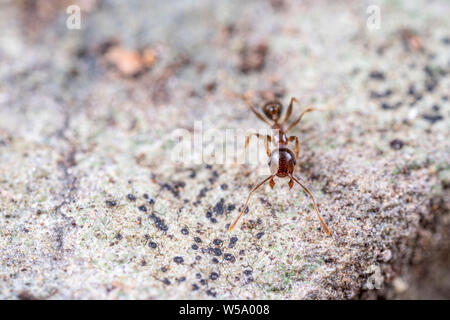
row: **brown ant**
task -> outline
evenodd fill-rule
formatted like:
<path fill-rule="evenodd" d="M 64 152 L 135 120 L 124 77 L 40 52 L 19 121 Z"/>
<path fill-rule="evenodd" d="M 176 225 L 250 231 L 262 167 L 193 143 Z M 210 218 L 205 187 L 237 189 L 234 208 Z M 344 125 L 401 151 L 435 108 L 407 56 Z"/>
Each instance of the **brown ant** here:
<path fill-rule="evenodd" d="M 280 121 L 283 107 L 281 103 L 277 101 L 269 101 L 263 107 L 264 115 L 259 112 L 244 95 L 240 95 L 256 116 L 270 126 L 274 131 L 274 136 L 266 135 L 266 136 L 255 133 L 251 134 L 246 137 L 244 150 L 247 148 L 251 137 L 254 135 L 259 138 L 263 138 L 265 142 L 266 151 L 269 158 L 268 166 L 270 167 L 271 175 L 253 188 L 248 196 L 247 200 L 239 215 L 229 228 L 229 232 L 233 229 L 247 207 L 250 198 L 253 193 L 266 182 L 270 180 L 270 186 L 273 190 L 275 183 L 273 179 L 276 176 L 282 178 L 290 177 L 289 184 L 290 189 L 294 186 L 294 181 L 301 186 L 304 191 L 311 197 L 313 205 L 319 220 L 326 234 L 329 236 L 330 232 L 328 228 L 320 215 L 319 211 L 312 193 L 293 175 L 295 165 L 298 158 L 300 148 L 298 136 L 288 136 L 285 134 L 301 121 L 302 117 L 307 113 L 318 109 L 312 107 L 308 107 L 302 112 L 298 118 L 294 121 L 284 131 L 284 126 L 292 113 L 293 103 L 298 102 L 296 98 L 292 97 L 286 113 L 283 120 Z M 277 148 L 271 151 L 268 144 L 278 141 Z M 288 147 L 288 142 L 295 142 L 295 148 L 293 153 Z"/>

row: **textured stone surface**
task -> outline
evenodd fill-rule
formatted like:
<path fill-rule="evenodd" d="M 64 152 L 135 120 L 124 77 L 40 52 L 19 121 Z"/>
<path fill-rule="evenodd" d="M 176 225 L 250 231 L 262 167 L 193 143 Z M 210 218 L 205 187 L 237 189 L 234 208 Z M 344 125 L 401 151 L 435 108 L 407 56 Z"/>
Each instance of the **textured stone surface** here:
<path fill-rule="evenodd" d="M 449 132 L 450 46 L 449 2 L 437 0 L 425 5 L 420 1 L 381 1 L 381 29 L 369 31 L 366 27 L 366 5 L 358 2 L 230 1 L 82 1 L 82 30 L 67 30 L 64 0 L 52 7 L 39 0 L 34 8 L 26 1 L 2 2 L 0 15 L 0 297 L 58 299 L 115 298 L 324 299 L 419 297 L 449 297 L 448 250 L 450 158 Z M 226 227 L 237 215 L 252 185 L 262 179 L 251 167 L 238 165 L 182 165 L 169 161 L 173 145 L 168 136 L 176 127 L 192 130 L 195 120 L 202 120 L 204 128 L 264 128 L 264 124 L 251 114 L 243 102 L 232 98 L 227 91 L 252 94 L 256 103 L 276 95 L 286 105 L 292 95 L 299 98 L 303 107 L 311 103 L 320 107 L 334 104 L 334 110 L 308 114 L 294 132 L 303 141 L 297 173 L 314 191 L 321 211 L 334 235 L 326 237 L 320 228 L 309 200 L 299 189 L 289 190 L 286 180 L 278 180 L 273 192 L 267 185 L 253 197 L 248 211 L 231 234 Z M 122 72 L 106 58 L 110 46 L 119 46 L 143 56 L 142 71 L 130 76 Z M 424 290 L 419 281 L 431 273 L 434 278 Z M 380 289 L 371 289 L 374 282 Z"/>

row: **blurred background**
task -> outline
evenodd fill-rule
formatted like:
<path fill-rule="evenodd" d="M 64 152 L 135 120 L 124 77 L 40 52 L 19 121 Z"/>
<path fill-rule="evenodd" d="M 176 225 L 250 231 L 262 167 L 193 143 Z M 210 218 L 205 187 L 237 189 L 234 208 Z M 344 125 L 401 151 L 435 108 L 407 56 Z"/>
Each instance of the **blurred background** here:
<path fill-rule="evenodd" d="M 0 0 L 0 260 L 0 297 L 4 299 L 118 298 L 131 299 L 343 299 L 450 298 L 449 215 L 450 150 L 449 139 L 450 3 L 446 1 L 310 1 L 276 0 L 247 1 L 179 0 L 167 1 L 61 0 Z M 292 133 L 300 137 L 301 151 L 297 172 L 315 193 L 321 211 L 334 236 L 326 239 L 315 218 L 308 198 L 298 190 L 291 191 L 281 179 L 273 191 L 266 187 L 250 203 L 249 211 L 232 234 L 225 231 L 241 208 L 251 187 L 261 178 L 248 166 L 218 165 L 180 165 L 169 160 L 174 144 L 169 135 L 177 127 L 193 132 L 194 121 L 201 120 L 204 129 L 265 128 L 245 104 L 230 93 L 247 94 L 256 105 L 277 98 L 286 106 L 293 95 L 301 102 L 293 108 L 296 116 L 306 105 L 333 106 L 333 110 L 309 114 Z"/>

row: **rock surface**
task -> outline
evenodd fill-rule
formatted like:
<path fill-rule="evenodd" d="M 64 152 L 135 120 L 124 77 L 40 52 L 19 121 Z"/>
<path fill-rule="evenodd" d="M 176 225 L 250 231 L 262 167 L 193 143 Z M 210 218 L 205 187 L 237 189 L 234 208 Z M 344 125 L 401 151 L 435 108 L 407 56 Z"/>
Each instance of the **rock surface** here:
<path fill-rule="evenodd" d="M 66 1 L 51 7 L 47 1 L 8 1 L 0 5 L 0 299 L 214 299 L 337 299 L 450 297 L 448 230 L 449 222 L 450 144 L 449 140 L 450 4 L 445 1 L 380 1 L 381 19 L 380 29 L 368 30 L 366 6 L 357 2 L 243 1 L 76 1 L 82 8 L 81 30 L 66 29 Z M 195 120 L 201 120 L 204 128 L 234 129 L 265 128 L 241 101 L 230 96 L 229 92 L 248 93 L 256 104 L 277 96 L 285 105 L 295 95 L 303 105 L 334 106 L 330 111 L 308 114 L 293 132 L 301 138 L 301 153 L 296 172 L 315 193 L 322 214 L 333 234 L 326 238 L 317 221 L 309 199 L 298 189 L 289 190 L 286 180 L 277 180 L 273 191 L 268 185 L 258 191 L 236 229 L 230 233 L 226 229 L 237 215 L 251 187 L 262 178 L 253 167 L 240 165 L 200 164 L 183 165 L 170 160 L 174 145 L 169 135 L 175 128 L 193 129 Z M 419 282 L 432 277 L 426 288 Z M 294 116 L 302 109 L 296 104 Z"/>

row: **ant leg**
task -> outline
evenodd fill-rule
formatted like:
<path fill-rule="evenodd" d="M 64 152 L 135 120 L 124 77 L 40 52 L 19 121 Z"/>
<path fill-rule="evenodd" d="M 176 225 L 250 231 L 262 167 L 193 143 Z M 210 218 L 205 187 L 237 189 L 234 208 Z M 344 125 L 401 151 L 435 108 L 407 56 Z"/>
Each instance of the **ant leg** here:
<path fill-rule="evenodd" d="M 302 118 L 305 114 L 309 112 L 321 110 L 313 107 L 309 107 L 305 109 L 295 121 L 290 124 L 286 131 L 287 132 L 295 126 Z"/>
<path fill-rule="evenodd" d="M 295 151 L 296 157 L 298 160 L 299 154 L 300 146 L 298 137 L 296 136 L 290 136 L 288 139 L 289 142 L 294 141 L 295 141 Z"/>
<path fill-rule="evenodd" d="M 264 138 L 265 142 L 265 145 L 267 156 L 270 157 L 269 141 L 271 144 L 272 140 L 271 136 L 267 135 L 265 136 L 261 135 L 258 133 L 253 133 L 247 136 L 246 137 L 244 149 L 244 153 L 247 148 L 250 141 L 250 139 L 252 136 L 256 136 L 258 138 Z"/>
<path fill-rule="evenodd" d="M 288 109 L 286 113 L 283 121 L 282 122 L 283 125 L 287 122 L 292 112 L 293 103 L 295 102 L 299 103 L 297 99 L 294 97 L 292 97 L 290 101 L 290 103 L 288 107 Z"/>
<path fill-rule="evenodd" d="M 300 182 L 293 176 L 290 177 L 301 186 L 306 193 L 311 197 L 313 204 L 314 208 L 322 226 L 325 232 L 329 237 L 331 233 L 320 215 L 319 211 L 316 204 L 315 200 L 311 192 Z"/>
<path fill-rule="evenodd" d="M 270 176 L 264 180 L 253 188 L 249 194 L 245 204 L 241 211 L 239 215 L 233 223 L 229 228 L 229 231 L 232 231 L 238 221 L 244 212 L 247 207 L 249 200 L 252 194 L 261 186 L 270 179 L 274 177 L 272 176 Z"/>
<path fill-rule="evenodd" d="M 272 124 L 258 111 L 257 110 L 251 103 L 244 95 L 238 95 L 239 97 L 245 101 L 245 102 L 250 108 L 253 112 L 259 119 L 263 121 L 270 126 L 272 126 Z"/>
<path fill-rule="evenodd" d="M 263 121 L 270 126 L 272 126 L 272 124 L 255 108 L 247 98 L 245 95 L 241 94 L 235 93 L 227 89 L 225 89 L 225 94 L 226 94 L 233 97 L 238 97 L 242 99 L 250 108 L 259 119 Z"/>
<path fill-rule="evenodd" d="M 271 189 L 273 189 L 275 185 L 275 183 L 273 179 L 273 175 L 269 182 Z"/>

